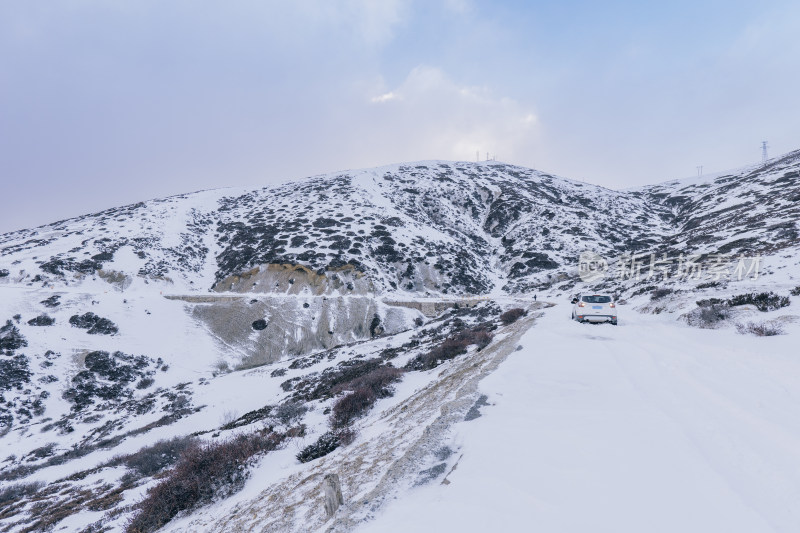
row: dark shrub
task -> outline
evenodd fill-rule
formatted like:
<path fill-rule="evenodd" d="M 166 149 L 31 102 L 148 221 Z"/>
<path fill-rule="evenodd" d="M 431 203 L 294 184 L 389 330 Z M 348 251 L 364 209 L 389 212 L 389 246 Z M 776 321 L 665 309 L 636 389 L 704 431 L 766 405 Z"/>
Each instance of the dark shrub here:
<path fill-rule="evenodd" d="M 74 411 L 80 411 L 95 403 L 96 399 L 109 400 L 121 402 L 131 397 L 131 391 L 127 388 L 127 384 L 147 378 L 145 370 L 152 361 L 144 356 L 134 356 L 115 351 L 113 355 L 103 351 L 96 351 L 85 355 L 84 362 L 87 369 L 79 372 L 72 378 L 70 387 L 62 393 L 62 397 L 70 401 Z"/>
<path fill-rule="evenodd" d="M 51 308 L 56 307 L 60 305 L 60 296 L 58 295 L 54 295 L 40 302 L 42 304 L 46 306 Z"/>
<path fill-rule="evenodd" d="M 363 376 L 355 378 L 349 382 L 335 386 L 331 392 L 335 394 L 347 390 L 355 390 L 363 388 L 371 390 L 377 398 L 382 398 L 391 396 L 393 392 L 390 385 L 402 379 L 403 370 L 388 366 L 382 366 Z"/>
<path fill-rule="evenodd" d="M 355 419 L 367 412 L 377 400 L 376 394 L 369 388 L 363 387 L 357 389 L 341 398 L 334 403 L 331 419 L 331 423 L 334 428 L 340 428 L 348 425 Z"/>
<path fill-rule="evenodd" d="M 215 499 L 229 496 L 242 488 L 249 474 L 246 467 L 251 460 L 259 454 L 276 449 L 285 436 L 277 433 L 242 435 L 226 441 L 197 446 L 189 446 L 184 451 L 175 467 L 165 479 L 148 491 L 146 496 L 138 505 L 139 510 L 127 525 L 126 532 L 131 533 L 150 532 L 158 529 L 166 524 L 180 512 L 194 509 Z"/>
<path fill-rule="evenodd" d="M 182 454 L 192 447 L 200 445 L 195 437 L 187 436 L 180 436 L 167 440 L 161 440 L 132 454 L 112 459 L 111 465 L 123 464 L 128 468 L 136 472 L 141 476 L 151 476 L 176 463 Z"/>
<path fill-rule="evenodd" d="M 525 315 L 525 311 L 521 308 L 513 308 L 501 314 L 499 318 L 504 325 L 508 325 L 516 321 L 520 318 Z"/>
<path fill-rule="evenodd" d="M 800 286 L 798 286 L 792 289 L 791 288 L 790 294 L 793 296 L 800 296 Z"/>
<path fill-rule="evenodd" d="M 40 482 L 34 482 L 32 483 L 21 483 L 8 486 L 0 490 L 0 506 L 11 504 L 24 498 L 31 496 L 44 486 L 44 483 Z"/>
<path fill-rule="evenodd" d="M 136 388 L 141 390 L 149 387 L 154 383 L 154 379 L 150 377 L 144 377 L 137 383 Z"/>
<path fill-rule="evenodd" d="M 99 334 L 110 335 L 118 333 L 118 328 L 113 322 L 108 319 L 98 316 L 91 312 L 88 312 L 83 315 L 74 315 L 70 317 L 69 322 L 73 327 L 77 327 L 83 329 L 87 329 L 89 334 Z"/>
<path fill-rule="evenodd" d="M 719 304 L 713 304 L 700 307 L 687 315 L 687 321 L 690 325 L 702 328 L 714 328 L 721 322 L 729 318 L 730 312 L 727 306 Z"/>
<path fill-rule="evenodd" d="M 446 339 L 440 344 L 425 354 L 418 355 L 407 364 L 406 368 L 410 370 L 427 370 L 432 369 L 439 365 L 443 361 L 452 359 L 459 355 L 466 353 L 469 345 L 477 345 L 479 351 L 490 343 L 492 339 L 492 335 L 485 326 L 476 326 L 470 329 L 463 330 L 452 335 Z"/>
<path fill-rule="evenodd" d="M 700 314 L 701 322 L 706 323 L 713 323 L 727 319 L 730 315 L 729 311 L 724 306 L 718 305 L 713 305 L 711 306 L 702 308 Z"/>
<path fill-rule="evenodd" d="M 333 389 L 340 385 L 348 383 L 375 370 L 384 365 L 384 361 L 378 357 L 364 360 L 356 359 L 342 362 L 335 367 L 326 369 L 315 379 L 300 379 L 293 385 L 295 392 L 292 397 L 293 401 L 301 401 L 305 402 L 330 397 L 334 394 Z"/>
<path fill-rule="evenodd" d="M 674 290 L 670 288 L 659 288 L 654 290 L 650 294 L 650 300 L 653 301 L 661 299 L 670 294 L 674 292 Z"/>
<path fill-rule="evenodd" d="M 287 425 L 300 418 L 310 409 L 302 403 L 288 402 L 280 405 L 272 411 L 272 416 L 284 425 Z"/>
<path fill-rule="evenodd" d="M 641 287 L 631 293 L 631 297 L 637 296 L 643 294 L 657 290 L 658 287 L 655 285 L 646 285 L 648 286 Z"/>
<path fill-rule="evenodd" d="M 337 432 L 337 434 L 340 446 L 346 446 L 352 443 L 355 439 L 357 435 L 357 431 L 351 426 L 351 427 L 340 428 Z"/>
<path fill-rule="evenodd" d="M 29 456 L 30 456 L 36 459 L 41 459 L 49 457 L 53 455 L 56 445 L 55 443 L 49 443 L 41 447 L 35 449 L 30 452 Z"/>
<path fill-rule="evenodd" d="M 8 277 L 10 274 L 10 272 L 6 269 L 0 269 L 0 278 Z"/>
<path fill-rule="evenodd" d="M 738 332 L 742 334 L 750 334 L 758 336 L 772 336 L 784 334 L 784 331 L 780 325 L 766 322 L 757 323 L 755 322 L 750 322 L 746 324 L 737 324 L 736 327 Z"/>
<path fill-rule="evenodd" d="M 699 300 L 695 303 L 700 307 L 706 307 L 718 305 L 723 303 L 723 300 L 716 298 L 708 298 L 710 299 Z"/>
<path fill-rule="evenodd" d="M 7 320 L 6 324 L 0 328 L 0 353 L 4 353 L 10 355 L 19 348 L 28 346 L 26 339 L 21 334 L 16 326 L 9 320 Z"/>
<path fill-rule="evenodd" d="M 28 369 L 28 363 L 27 358 L 21 354 L 8 358 L 0 359 L 0 391 L 15 388 L 21 390 L 24 383 L 28 383 L 30 380 L 31 373 Z"/>
<path fill-rule="evenodd" d="M 734 296 L 727 301 L 730 306 L 750 304 L 754 305 L 758 310 L 763 312 L 775 310 L 790 305 L 790 300 L 788 296 L 780 296 L 772 292 L 750 293 Z"/>
<path fill-rule="evenodd" d="M 227 430 L 248 425 L 264 419 L 268 417 L 274 408 L 271 404 L 264 407 L 248 412 L 236 419 L 220 426 L 220 430 Z"/>
<path fill-rule="evenodd" d="M 55 319 L 45 314 L 36 317 L 28 321 L 28 325 L 35 326 L 50 326 L 55 323 Z"/>
<path fill-rule="evenodd" d="M 307 446 L 295 456 L 301 463 L 305 463 L 326 455 L 330 453 L 342 445 L 345 445 L 352 441 L 353 432 L 348 429 L 337 431 L 329 431 L 320 436 L 316 442 Z"/>

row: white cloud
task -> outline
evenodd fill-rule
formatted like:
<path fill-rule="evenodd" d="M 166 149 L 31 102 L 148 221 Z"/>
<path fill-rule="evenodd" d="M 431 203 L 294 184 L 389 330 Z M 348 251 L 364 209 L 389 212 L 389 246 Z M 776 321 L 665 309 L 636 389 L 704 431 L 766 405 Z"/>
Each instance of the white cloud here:
<path fill-rule="evenodd" d="M 319 0 L 301 0 L 294 2 L 276 4 L 276 9 L 284 12 L 293 19 L 292 30 L 306 31 L 302 25 L 311 23 L 312 27 L 338 27 L 368 46 L 383 46 L 393 39 L 396 26 L 402 23 L 408 17 L 410 0 L 345 0 L 341 1 Z"/>
<path fill-rule="evenodd" d="M 363 39 L 368 43 L 375 44 L 381 44 L 389 41 L 393 36 L 394 27 L 403 20 L 408 2 L 404 0 L 351 0 L 348 4 L 351 12 L 354 16 Z"/>
<path fill-rule="evenodd" d="M 382 103 L 390 101 L 398 98 L 397 94 L 393 92 L 388 92 L 374 97 L 369 100 L 374 103 Z"/>
<path fill-rule="evenodd" d="M 370 98 L 371 102 L 381 104 L 375 107 L 375 113 L 368 122 L 378 134 L 371 138 L 371 153 L 391 151 L 395 160 L 399 154 L 407 160 L 438 159 L 473 160 L 478 150 L 484 158 L 486 153 L 497 154 L 499 160 L 524 164 L 532 162 L 539 134 L 539 122 L 534 112 L 513 99 L 495 96 L 488 88 L 457 84 L 440 69 L 428 66 L 417 66 L 397 88 Z"/>

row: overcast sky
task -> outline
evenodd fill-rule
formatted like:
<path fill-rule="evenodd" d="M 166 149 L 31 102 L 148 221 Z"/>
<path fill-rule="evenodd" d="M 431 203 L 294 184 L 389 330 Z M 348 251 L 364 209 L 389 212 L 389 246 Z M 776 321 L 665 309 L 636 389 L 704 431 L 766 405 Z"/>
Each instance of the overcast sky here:
<path fill-rule="evenodd" d="M 262 186 L 325 172 L 426 159 L 475 160 L 476 152 L 496 154 L 496 159 L 614 188 L 633 186 L 694 175 L 699 164 L 709 173 L 759 161 L 761 140 L 769 140 L 771 156 L 800 148 L 800 1 L 568 1 L 385 0 L 205 1 L 0 0 L 0 233 L 119 205 L 194 190 L 231 186 Z"/>

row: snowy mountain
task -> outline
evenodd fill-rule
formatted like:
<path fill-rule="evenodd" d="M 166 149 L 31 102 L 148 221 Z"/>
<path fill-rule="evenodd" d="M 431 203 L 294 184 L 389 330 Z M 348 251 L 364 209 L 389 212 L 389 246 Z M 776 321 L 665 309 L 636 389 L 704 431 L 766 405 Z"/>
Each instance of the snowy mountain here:
<path fill-rule="evenodd" d="M 533 347 L 537 320 L 568 315 L 566 296 L 583 289 L 614 291 L 628 312 L 664 313 L 671 327 L 689 327 L 675 318 L 703 310 L 695 300 L 730 298 L 733 317 L 760 312 L 732 298 L 749 293 L 774 291 L 784 296 L 799 285 L 800 150 L 762 164 L 723 174 L 617 191 L 501 163 L 422 162 L 324 175 L 268 189 L 205 191 L 145 202 L 0 236 L 0 460 L 0 530 L 122 530 L 137 510 L 136 504 L 167 475 L 180 454 L 200 442 L 227 442 L 238 435 L 261 435 L 276 448 L 246 465 L 254 472 L 231 482 L 237 495 L 175 515 L 165 526 L 181 530 L 225 530 L 232 527 L 304 532 L 328 523 L 315 501 L 322 473 L 340 471 L 350 502 L 363 500 L 363 510 L 347 506 L 336 530 L 351 530 L 376 516 L 385 501 L 430 479 L 439 479 L 456 464 L 453 444 L 443 444 L 454 423 L 481 407 L 478 383 L 508 358 L 524 335 Z M 586 285 L 579 276 L 579 259 L 584 251 L 600 255 L 610 263 L 606 277 Z M 337 426 L 342 399 L 364 390 L 364 411 Z M 686 257 L 714 270 L 678 277 Z M 793 333 L 792 305 L 769 312 Z M 616 275 L 626 256 L 641 268 Z M 327 453 L 301 464 L 294 456 L 311 457 L 324 448 Z M 739 263 L 747 265 L 746 277 L 732 275 Z M 656 259 L 662 275 L 648 271 Z M 517 308 L 525 317 L 502 315 Z"/>

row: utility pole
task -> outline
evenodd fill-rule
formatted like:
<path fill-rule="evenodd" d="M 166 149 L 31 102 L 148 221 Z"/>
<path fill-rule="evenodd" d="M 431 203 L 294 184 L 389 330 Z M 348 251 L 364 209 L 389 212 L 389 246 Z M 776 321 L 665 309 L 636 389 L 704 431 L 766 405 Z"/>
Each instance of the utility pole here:
<path fill-rule="evenodd" d="M 762 141 L 762 165 L 765 165 L 767 161 L 768 157 L 768 145 L 767 141 Z"/>
<path fill-rule="evenodd" d="M 700 165 L 698 166 L 697 167 L 698 177 L 702 176 L 703 168 L 703 167 L 704 166 Z"/>

